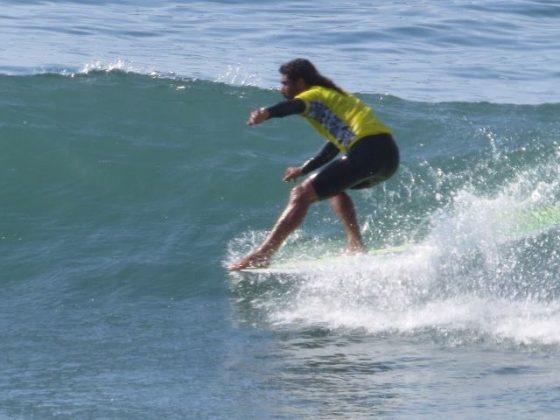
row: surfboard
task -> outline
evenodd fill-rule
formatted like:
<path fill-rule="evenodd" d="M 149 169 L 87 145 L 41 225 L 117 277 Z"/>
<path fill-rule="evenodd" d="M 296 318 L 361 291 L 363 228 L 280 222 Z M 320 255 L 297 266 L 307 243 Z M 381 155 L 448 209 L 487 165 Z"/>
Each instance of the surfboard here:
<path fill-rule="evenodd" d="M 299 260 L 275 261 L 267 268 L 247 268 L 239 271 L 243 273 L 264 274 L 297 274 L 322 271 L 327 271 L 341 264 L 351 264 L 363 262 L 360 258 L 391 257 L 391 255 L 400 254 L 410 250 L 422 248 L 422 244 L 409 243 L 400 245 L 380 248 L 371 248 L 364 254 L 331 254 L 314 258 L 306 258 Z M 560 228 L 560 205 L 554 205 L 543 208 L 520 212 L 515 215 L 515 223 L 509 226 L 509 230 L 504 235 L 511 241 L 539 234 L 554 228 Z"/>
<path fill-rule="evenodd" d="M 517 217 L 518 221 L 512 231 L 512 235 L 523 236 L 537 234 L 555 227 L 560 226 L 560 205 L 551 206 L 542 208 L 531 211 L 527 211 L 520 213 Z"/>
<path fill-rule="evenodd" d="M 408 249 L 408 245 L 400 245 L 381 248 L 369 248 L 366 253 L 354 254 L 341 253 L 324 255 L 317 258 L 306 258 L 299 260 L 293 260 L 273 262 L 269 267 L 261 268 L 247 268 L 239 271 L 243 273 L 266 274 L 299 274 L 303 272 L 309 272 L 327 270 L 338 265 L 356 263 L 362 258 L 366 258 L 369 256 L 388 256 L 404 252 Z"/>

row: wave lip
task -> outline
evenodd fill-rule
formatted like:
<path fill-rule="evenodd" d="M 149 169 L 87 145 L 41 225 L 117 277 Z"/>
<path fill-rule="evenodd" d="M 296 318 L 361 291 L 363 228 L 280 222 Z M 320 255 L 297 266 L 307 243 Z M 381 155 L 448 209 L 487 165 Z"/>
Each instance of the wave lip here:
<path fill-rule="evenodd" d="M 6 74 L 27 75 L 58 67 L 77 72 L 85 62 L 124 60 L 136 63 L 140 73 L 158 72 L 211 81 L 234 77 L 237 82 L 253 84 L 268 89 L 278 86 L 277 67 L 295 54 L 312 58 L 324 72 L 350 91 L 383 92 L 410 99 L 426 101 L 458 100 L 524 103 L 558 102 L 558 94 L 553 88 L 557 79 L 556 41 L 558 33 L 557 7 L 523 2 L 506 11 L 502 6 L 480 6 L 457 2 L 433 5 L 429 8 L 386 3 L 381 5 L 361 4 L 342 9 L 337 2 L 324 2 L 320 10 L 291 2 L 280 4 L 272 11 L 251 1 L 231 2 L 192 2 L 182 3 L 145 1 L 140 4 L 131 1 L 105 2 L 12 2 L 1 15 L 0 35 L 5 45 L 3 57 L 11 62 L 0 63 L 0 72 Z M 301 41 L 300 27 L 314 27 L 306 35 L 306 44 Z M 295 7 L 298 11 L 298 23 L 293 20 Z M 231 68 L 242 69 L 233 76 Z"/>

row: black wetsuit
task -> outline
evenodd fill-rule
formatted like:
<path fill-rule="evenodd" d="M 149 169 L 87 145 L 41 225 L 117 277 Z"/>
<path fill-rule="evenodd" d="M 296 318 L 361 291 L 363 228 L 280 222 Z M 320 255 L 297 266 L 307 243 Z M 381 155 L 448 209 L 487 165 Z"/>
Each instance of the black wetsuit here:
<path fill-rule="evenodd" d="M 311 181 L 316 193 L 320 199 L 325 199 L 333 196 L 347 189 L 358 189 L 371 187 L 391 177 L 396 171 L 399 165 L 399 150 L 391 135 L 387 133 L 370 135 L 362 138 L 351 147 L 346 154 L 333 161 L 334 157 L 338 155 L 339 150 L 333 143 L 329 142 L 320 150 L 318 154 L 307 161 L 303 165 L 303 174 L 307 174 L 317 169 L 322 168 L 311 176 Z M 303 100 L 297 99 L 292 99 L 277 104 L 267 109 L 271 118 L 283 117 L 289 115 L 302 114 L 305 110 L 305 104 Z"/>

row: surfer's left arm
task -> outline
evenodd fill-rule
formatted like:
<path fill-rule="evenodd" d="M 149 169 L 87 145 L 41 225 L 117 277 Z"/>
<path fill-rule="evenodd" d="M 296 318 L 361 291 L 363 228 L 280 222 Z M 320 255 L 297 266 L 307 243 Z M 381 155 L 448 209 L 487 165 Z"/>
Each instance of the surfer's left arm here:
<path fill-rule="evenodd" d="M 247 124 L 250 125 L 254 125 L 259 124 L 270 118 L 278 118 L 298 114 L 302 114 L 305 110 L 305 103 L 299 99 L 292 99 L 290 100 L 286 100 L 267 108 L 260 108 L 252 112 L 249 117 Z"/>
<path fill-rule="evenodd" d="M 286 182 L 291 181 L 295 181 L 299 177 L 307 174 L 322 166 L 334 158 L 339 152 L 338 148 L 332 143 L 328 142 L 320 151 L 317 155 L 309 159 L 302 165 L 298 167 L 290 167 L 286 169 L 285 174 L 283 180 Z"/>

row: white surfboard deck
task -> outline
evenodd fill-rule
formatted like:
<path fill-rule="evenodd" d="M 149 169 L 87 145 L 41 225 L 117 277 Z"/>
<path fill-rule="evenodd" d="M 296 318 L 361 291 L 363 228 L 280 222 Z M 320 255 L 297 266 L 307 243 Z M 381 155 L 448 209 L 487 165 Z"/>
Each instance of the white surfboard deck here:
<path fill-rule="evenodd" d="M 247 268 L 240 271 L 244 273 L 265 274 L 299 274 L 311 272 L 326 271 L 338 265 L 360 263 L 364 258 L 383 257 L 383 256 L 390 257 L 391 255 L 400 254 L 410 250 L 411 251 L 423 245 L 411 243 L 404 245 L 370 249 L 366 253 L 358 254 L 337 254 L 322 256 L 313 259 L 307 258 L 300 260 L 294 260 L 273 262 L 269 267 L 263 268 Z M 558 204 L 552 206 L 525 212 L 516 215 L 517 223 L 510 227 L 506 233 L 506 242 L 517 240 L 542 233 L 551 229 L 560 228 L 560 205 Z"/>
<path fill-rule="evenodd" d="M 327 270 L 332 267 L 338 264 L 350 263 L 356 261 L 360 258 L 364 258 L 370 256 L 378 256 L 395 254 L 404 252 L 408 249 L 408 245 L 370 249 L 366 253 L 358 254 L 336 254 L 323 256 L 313 259 L 292 260 L 288 261 L 274 262 L 268 267 L 262 268 L 247 268 L 239 271 L 246 273 L 265 274 L 298 274 L 306 272 L 321 271 Z"/>

